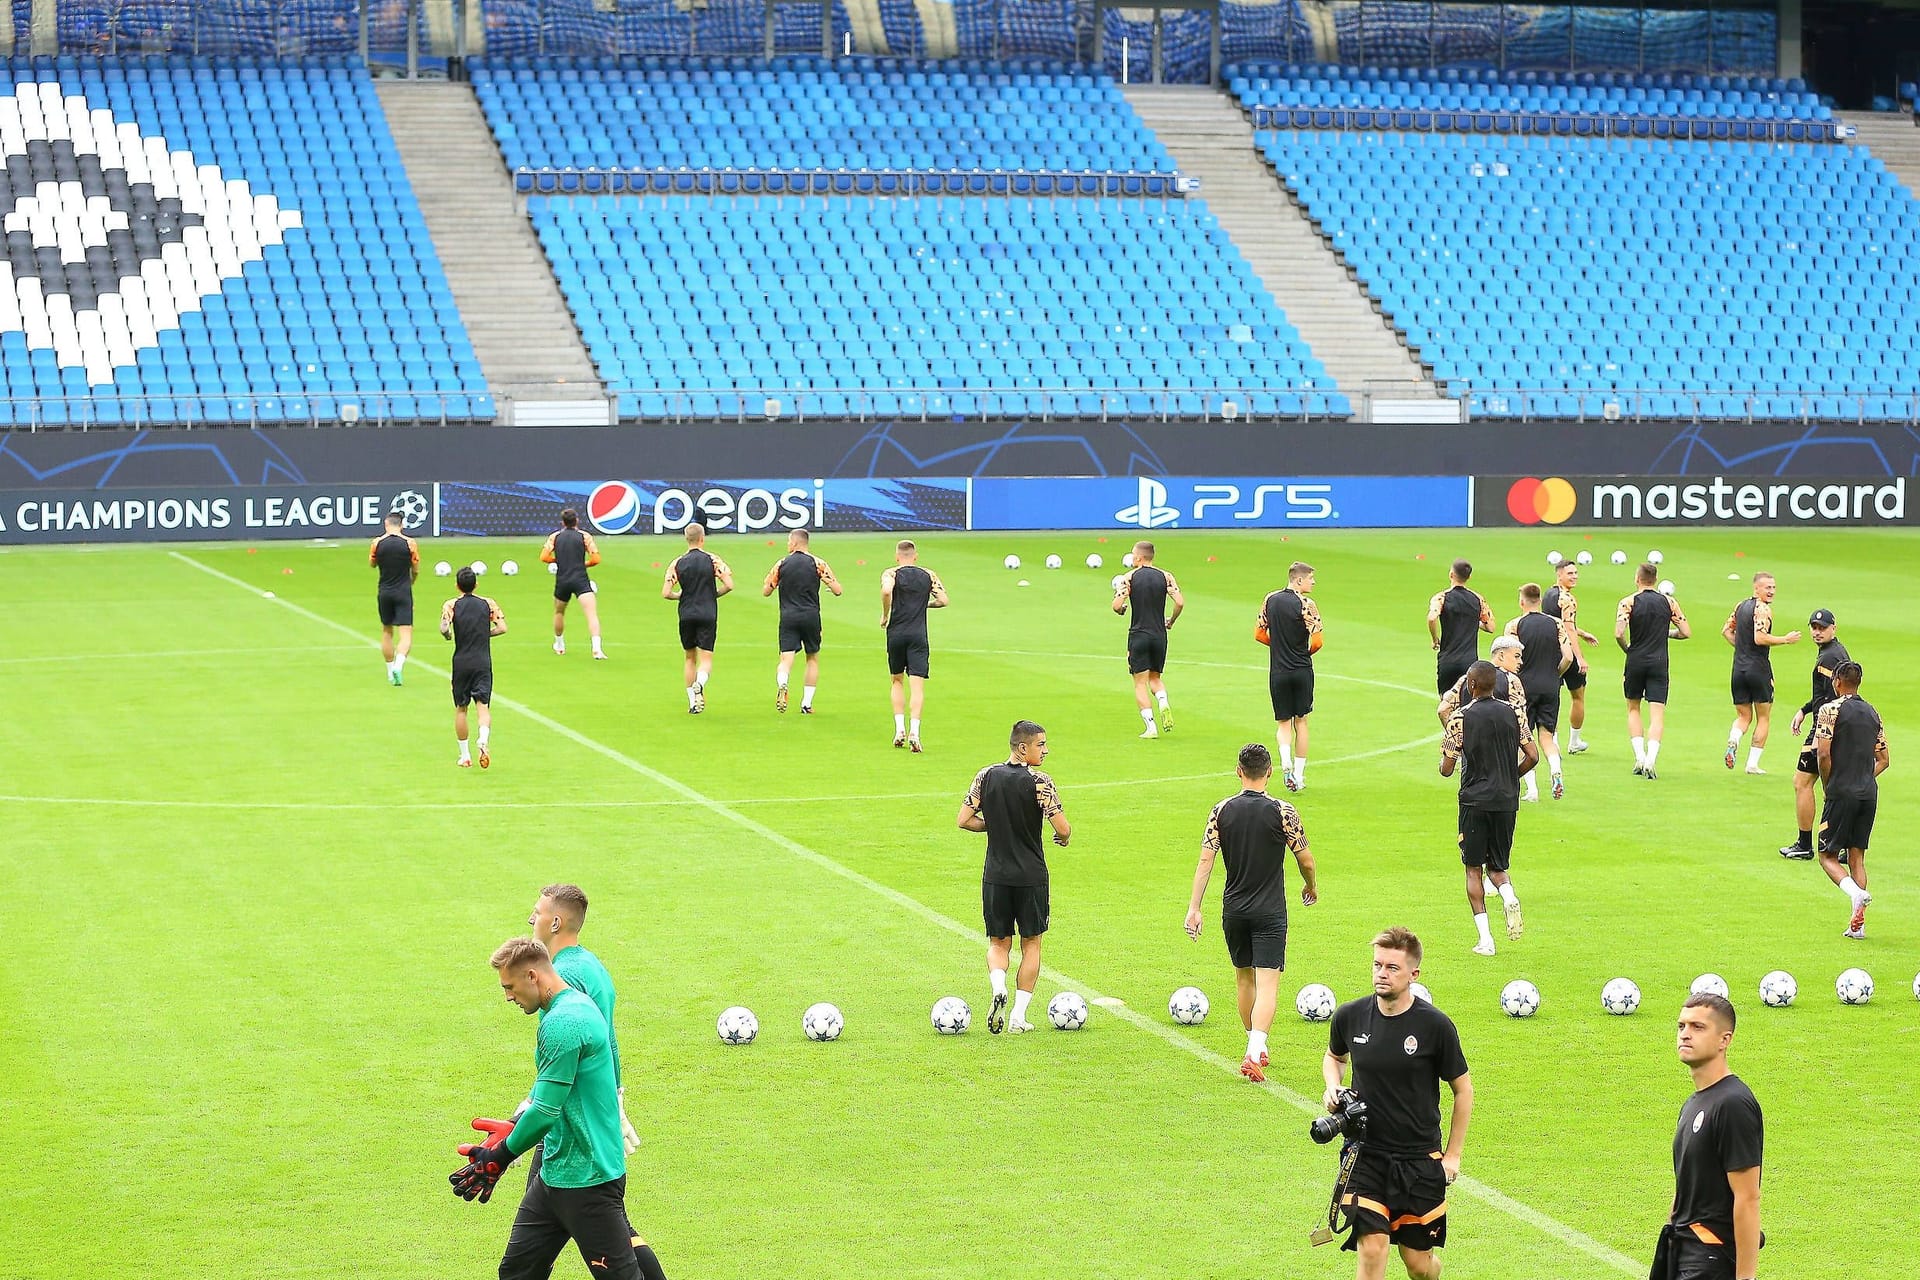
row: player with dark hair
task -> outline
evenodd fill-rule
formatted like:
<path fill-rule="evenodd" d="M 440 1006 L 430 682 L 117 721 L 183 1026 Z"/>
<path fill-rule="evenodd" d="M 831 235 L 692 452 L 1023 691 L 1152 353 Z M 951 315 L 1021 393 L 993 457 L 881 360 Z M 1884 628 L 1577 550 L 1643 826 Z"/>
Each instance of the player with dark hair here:
<path fill-rule="evenodd" d="M 1128 661 L 1139 713 L 1145 724 L 1141 738 L 1156 738 L 1161 728 L 1171 731 L 1173 722 L 1163 676 L 1168 650 L 1168 633 L 1184 608 L 1184 600 L 1175 578 L 1154 566 L 1155 547 L 1144 539 L 1133 546 L 1134 566 L 1124 573 L 1111 608 L 1115 614 L 1126 615 L 1131 611 L 1128 634 Z M 1156 725 L 1154 704 L 1157 700 L 1160 723 Z"/>
<path fill-rule="evenodd" d="M 397 511 L 385 515 L 383 535 L 373 540 L 369 550 L 369 565 L 379 571 L 376 604 L 382 629 L 381 646 L 391 686 L 403 685 L 402 671 L 411 646 L 414 615 L 413 586 L 419 574 L 420 559 L 417 542 L 403 533 L 404 517 Z"/>
<path fill-rule="evenodd" d="M 1519 801 L 1520 778 L 1538 764 L 1538 751 L 1528 735 L 1525 713 L 1494 697 L 1495 670 L 1491 662 L 1477 661 L 1466 675 L 1472 701 L 1449 718 L 1441 749 L 1440 776 L 1449 778 L 1460 765 L 1458 842 L 1465 873 L 1467 896 L 1479 939 L 1473 953 L 1488 956 L 1496 954 L 1486 911 L 1484 880 L 1491 879 L 1501 897 L 1509 939 L 1519 939 L 1523 926 L 1522 908 L 1508 873 Z"/>
<path fill-rule="evenodd" d="M 1187 936 L 1197 940 L 1202 927 L 1202 904 L 1216 857 L 1225 859 L 1227 875 L 1221 902 L 1221 925 L 1236 979 L 1239 1014 L 1249 1040 L 1240 1073 L 1253 1082 L 1262 1082 L 1269 1061 L 1267 1041 L 1277 1004 L 1278 982 L 1284 969 L 1288 921 L 1285 868 L 1289 851 L 1298 864 L 1303 881 L 1301 900 L 1304 907 L 1317 902 L 1315 866 L 1297 809 L 1267 793 L 1274 762 L 1264 745 L 1254 743 L 1240 749 L 1236 769 L 1243 790 L 1213 807 L 1208 818 L 1185 921 Z"/>
<path fill-rule="evenodd" d="M 1818 647 L 1811 678 L 1811 697 L 1796 711 L 1789 732 L 1798 737 L 1804 722 L 1807 730 L 1803 748 L 1798 757 L 1793 780 L 1797 835 L 1795 842 L 1778 850 L 1783 857 L 1798 860 L 1814 859 L 1813 831 L 1815 812 L 1814 788 L 1819 772 L 1813 720 L 1821 708 L 1834 699 L 1833 674 L 1839 665 L 1850 660 L 1850 655 L 1837 636 L 1837 624 L 1834 614 L 1827 608 L 1813 610 L 1808 623 L 1809 632 Z"/>
<path fill-rule="evenodd" d="M 1565 621 L 1548 617 L 1542 610 L 1542 590 L 1538 584 L 1526 583 L 1519 590 L 1520 616 L 1508 623 L 1504 632 L 1522 643 L 1520 678 L 1526 700 L 1526 719 L 1536 739 L 1539 753 L 1548 765 L 1552 798 L 1558 800 L 1564 796 L 1560 754 L 1556 736 L 1559 721 L 1561 681 L 1574 659 L 1574 643 Z M 1522 801 L 1537 801 L 1539 795 L 1536 772 L 1525 774 Z"/>
<path fill-rule="evenodd" d="M 1853 910 L 1846 938 L 1863 939 L 1865 910 L 1873 899 L 1867 888 L 1866 855 L 1876 815 L 1879 777 L 1891 764 L 1884 726 L 1876 709 L 1857 695 L 1864 673 L 1859 663 L 1849 660 L 1840 664 L 1833 673 L 1834 700 L 1822 707 L 1816 717 L 1815 744 L 1825 798 L 1820 827 L 1819 861 L 1829 878 L 1849 897 Z"/>
<path fill-rule="evenodd" d="M 1421 941 L 1404 927 L 1392 927 L 1373 938 L 1373 991 L 1369 996 L 1339 1006 L 1329 1024 L 1329 1047 L 1323 1059 L 1324 1103 L 1330 1113 L 1341 1109 L 1344 1070 L 1351 1060 L 1353 1089 L 1368 1108 L 1366 1135 L 1339 1199 L 1352 1231 L 1343 1248 L 1356 1251 L 1358 1280 L 1381 1280 L 1391 1246 L 1397 1246 L 1406 1273 L 1415 1280 L 1437 1280 L 1442 1266 L 1433 1251 L 1446 1245 L 1447 1189 L 1458 1177 L 1473 1106 L 1473 1089 L 1457 1029 L 1449 1017 L 1410 991 L 1422 963 Z M 1442 1147 L 1438 1085 L 1447 1083 L 1453 1099 L 1449 1131 Z"/>
<path fill-rule="evenodd" d="M 1650 1275 L 1656 1280 L 1753 1280 L 1764 1239 L 1760 1223 L 1760 1194 L 1764 1139 L 1763 1114 L 1750 1088 L 1727 1066 L 1727 1052 L 1736 1029 L 1735 1007 L 1723 996 L 1700 992 L 1685 1001 L 1678 1020 L 1677 1047 L 1679 1060 L 1689 1068 L 1695 1088 L 1680 1112 L 1673 1145 L 1675 1192 L 1668 1223 L 1661 1232 Z"/>
<path fill-rule="evenodd" d="M 597 613 L 596 590 L 588 571 L 600 563 L 600 555 L 591 534 L 579 528 L 577 511 L 569 507 L 561 512 L 562 527 L 547 538 L 540 554 L 541 561 L 555 566 L 553 635 L 553 651 L 560 656 L 565 654 L 564 630 L 567 605 L 571 599 L 578 597 L 589 628 L 593 659 L 605 659 Z"/>
<path fill-rule="evenodd" d="M 1760 571 L 1753 576 L 1753 596 L 1737 605 L 1722 628 L 1722 636 L 1734 650 L 1731 683 L 1735 715 L 1724 756 L 1725 768 L 1734 769 L 1741 739 L 1751 724 L 1752 740 L 1745 771 L 1754 775 L 1764 774 L 1759 762 L 1769 735 L 1774 688 L 1770 648 L 1799 642 L 1802 633 L 1796 629 L 1780 637 L 1771 633 L 1772 601 L 1777 590 L 1773 574 Z"/>
<path fill-rule="evenodd" d="M 1565 623 L 1574 643 L 1574 664 L 1563 673 L 1563 684 L 1570 697 L 1569 718 L 1570 730 L 1565 754 L 1581 754 L 1589 748 L 1582 736 L 1585 717 L 1589 665 L 1585 645 L 1598 644 L 1598 637 L 1578 627 L 1578 603 L 1573 592 L 1579 582 L 1580 566 L 1575 559 L 1565 559 L 1556 568 L 1556 584 L 1547 589 L 1542 598 L 1542 612 Z"/>
<path fill-rule="evenodd" d="M 920 730 L 925 684 L 930 672 L 930 640 L 927 621 L 927 611 L 948 606 L 947 591 L 937 575 L 917 564 L 917 546 L 909 539 L 896 543 L 896 565 L 881 573 L 882 626 L 886 637 L 895 728 L 894 747 L 910 746 L 913 753 L 921 753 Z"/>
<path fill-rule="evenodd" d="M 1269 647 L 1269 692 L 1275 723 L 1283 783 L 1290 792 L 1303 790 L 1315 683 L 1313 657 L 1323 643 L 1322 621 L 1316 605 L 1309 597 L 1315 585 L 1314 567 L 1296 560 L 1289 568 L 1287 586 L 1268 595 L 1256 621 L 1255 638 Z"/>
<path fill-rule="evenodd" d="M 1010 1027 L 1017 1033 L 1033 1030 L 1025 1016 L 1039 977 L 1042 939 L 1048 927 L 1050 912 L 1050 879 L 1042 843 L 1042 822 L 1050 824 L 1055 845 L 1067 846 L 1071 832 L 1052 779 L 1037 768 L 1049 752 L 1044 728 L 1024 719 L 1011 727 L 1009 761 L 980 769 L 959 809 L 958 827 L 988 835 L 982 882 L 982 902 L 992 1000 L 988 1020 L 989 1033 L 998 1034 L 1009 1025 L 1005 1015 L 1008 998 L 1006 979 L 1016 927 L 1021 939 L 1021 956 Z"/>
<path fill-rule="evenodd" d="M 804 650 L 805 658 L 801 714 L 810 716 L 818 678 L 822 627 L 819 590 L 823 584 L 837 597 L 844 592 L 827 563 L 810 555 L 810 534 L 805 530 L 794 530 L 789 533 L 788 554 L 770 570 L 763 584 L 763 597 L 779 593 L 778 659 L 776 709 L 784 714 L 789 704 L 788 684 L 794 659 Z"/>
<path fill-rule="evenodd" d="M 683 532 L 689 549 L 668 567 L 663 583 L 662 597 L 677 602 L 680 639 L 684 657 L 684 675 L 690 715 L 705 711 L 705 687 L 709 681 L 717 635 L 717 600 L 733 589 L 732 572 L 725 562 L 705 550 L 705 526 L 692 522 Z"/>
<path fill-rule="evenodd" d="M 1430 600 L 1427 624 L 1436 658 L 1436 690 L 1444 695 L 1478 658 L 1478 632 L 1495 632 L 1494 616 L 1485 599 L 1466 585 L 1474 571 L 1468 560 L 1455 560 L 1451 568 L 1449 588 L 1435 594 Z"/>
<path fill-rule="evenodd" d="M 477 705 L 479 767 L 489 768 L 490 704 L 493 681 L 490 639 L 505 634 L 508 626 L 496 601 L 476 595 L 477 575 L 470 566 L 459 569 L 455 582 L 461 594 L 443 604 L 440 633 L 455 644 L 451 673 L 455 731 L 459 747 L 458 765 L 464 769 L 472 765 L 468 739 L 468 704 Z"/>
<path fill-rule="evenodd" d="M 1636 573 L 1637 592 L 1622 599 L 1618 605 L 1614 633 L 1617 644 L 1627 656 L 1622 676 L 1630 740 L 1636 761 L 1634 774 L 1651 780 L 1657 778 L 1656 762 L 1664 732 L 1664 717 L 1670 689 L 1669 640 L 1691 638 L 1690 625 L 1676 599 L 1654 588 L 1658 575 L 1654 564 L 1642 562 Z M 1642 699 L 1650 706 L 1643 730 Z"/>

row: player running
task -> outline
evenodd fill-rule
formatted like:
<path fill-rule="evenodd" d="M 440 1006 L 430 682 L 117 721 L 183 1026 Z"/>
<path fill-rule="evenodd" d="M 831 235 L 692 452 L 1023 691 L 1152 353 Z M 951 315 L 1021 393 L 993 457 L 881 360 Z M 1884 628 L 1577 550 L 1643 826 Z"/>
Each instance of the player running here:
<path fill-rule="evenodd" d="M 1065 848 L 1072 833 L 1052 779 L 1037 768 L 1049 752 L 1044 728 L 1024 719 L 1011 728 L 1009 761 L 986 767 L 977 774 L 961 806 L 957 825 L 963 830 L 986 833 L 987 844 L 982 883 L 982 902 L 992 1000 L 988 1020 L 989 1033 L 997 1035 L 1009 1025 L 1016 1034 L 1033 1030 L 1026 1016 L 1040 971 L 1042 939 L 1048 927 L 1050 911 L 1049 873 L 1041 840 L 1042 820 L 1051 825 L 1053 843 Z M 1021 957 L 1010 1025 L 1005 1015 L 1008 998 L 1006 979 L 1016 927 L 1021 939 Z"/>
<path fill-rule="evenodd" d="M 1598 637 L 1578 627 L 1578 604 L 1573 592 L 1578 584 L 1580 568 L 1576 560 L 1566 559 L 1557 567 L 1555 585 L 1547 589 L 1542 599 L 1542 611 L 1566 624 L 1574 643 L 1574 664 L 1563 674 L 1563 684 L 1570 697 L 1568 720 L 1570 726 L 1566 754 L 1581 754 L 1589 748 L 1582 736 L 1586 707 L 1586 690 L 1590 667 L 1584 646 L 1599 644 Z"/>
<path fill-rule="evenodd" d="M 1256 622 L 1255 639 L 1269 647 L 1269 687 L 1284 786 L 1295 793 L 1303 789 L 1315 682 L 1313 656 L 1323 644 L 1322 622 L 1316 604 L 1308 597 L 1315 585 L 1313 567 L 1297 560 L 1289 568 L 1287 586 L 1267 596 Z"/>
<path fill-rule="evenodd" d="M 1851 660 L 1847 650 L 1838 638 L 1836 618 L 1830 610 L 1823 608 L 1814 611 L 1809 618 L 1809 632 L 1818 647 L 1811 682 L 1811 697 L 1795 713 L 1789 732 L 1797 737 L 1804 721 L 1808 727 L 1803 749 L 1798 756 L 1793 780 L 1797 830 L 1796 842 L 1779 849 L 1781 856 L 1796 860 L 1814 859 L 1813 830 L 1815 813 L 1814 786 L 1819 772 L 1812 717 L 1836 697 L 1833 686 L 1833 675 L 1840 664 Z"/>
<path fill-rule="evenodd" d="M 810 716 L 818 678 L 822 625 L 819 590 L 823 584 L 837 597 L 844 592 L 827 563 L 809 554 L 810 536 L 806 530 L 795 530 L 789 533 L 788 554 L 770 570 L 763 584 L 763 597 L 779 592 L 779 661 L 777 669 L 776 710 L 784 714 L 789 704 L 788 684 L 794 659 L 804 650 L 805 658 L 801 713 Z"/>
<path fill-rule="evenodd" d="M 1724 758 L 1725 768 L 1733 770 L 1742 736 L 1752 726 L 1752 743 L 1748 753 L 1746 772 L 1753 775 L 1765 774 L 1759 763 L 1769 735 L 1774 686 L 1769 649 L 1799 642 L 1802 632 L 1795 630 L 1782 637 L 1771 634 L 1772 603 L 1776 590 L 1774 575 L 1762 572 L 1754 574 L 1752 596 L 1735 607 L 1722 629 L 1722 636 L 1734 650 L 1731 683 L 1735 714 Z"/>
<path fill-rule="evenodd" d="M 1543 589 L 1536 583 L 1523 584 L 1518 595 L 1522 614 L 1507 624 L 1506 633 L 1522 643 L 1520 680 L 1526 700 L 1526 719 L 1536 737 L 1539 753 L 1547 763 L 1552 797 L 1557 800 L 1565 795 L 1557 737 L 1562 677 L 1574 662 L 1575 650 L 1569 627 L 1564 621 L 1548 617 L 1542 609 Z M 1532 802 L 1539 798 L 1536 772 L 1525 775 L 1522 800 Z"/>
<path fill-rule="evenodd" d="M 417 542 L 403 533 L 404 518 L 400 512 L 389 512 L 384 519 L 385 533 L 371 543 L 368 563 L 380 573 L 375 601 L 382 629 L 381 646 L 391 686 L 403 685 L 402 671 L 411 646 L 414 613 L 413 586 L 419 574 L 420 559 Z"/>
<path fill-rule="evenodd" d="M 1477 632 L 1494 633 L 1495 625 L 1492 610 L 1483 597 L 1465 585 L 1471 579 L 1472 567 L 1468 561 L 1461 559 L 1454 562 L 1450 571 L 1450 587 L 1430 598 L 1427 626 L 1436 658 L 1436 690 L 1444 695 L 1477 659 Z"/>
<path fill-rule="evenodd" d="M 895 728 L 894 747 L 910 746 L 912 753 L 921 753 L 920 731 L 925 683 L 929 676 L 930 648 L 926 611 L 948 606 L 947 592 L 937 575 L 917 565 L 917 547 L 911 540 L 900 540 L 896 546 L 896 565 L 881 573 L 882 626 L 886 635 Z"/>
<path fill-rule="evenodd" d="M 1216 858 L 1224 856 L 1227 872 L 1221 903 L 1221 922 L 1230 961 L 1235 970 L 1239 1012 L 1249 1040 L 1240 1073 L 1253 1082 L 1263 1082 L 1268 1061 L 1267 1042 L 1276 1007 L 1279 979 L 1284 970 L 1288 917 L 1285 877 L 1286 856 L 1290 850 L 1303 876 L 1302 905 L 1311 907 L 1317 900 L 1315 866 L 1298 812 L 1292 805 L 1267 794 L 1274 761 L 1264 746 L 1256 743 L 1241 748 L 1236 768 L 1243 790 L 1213 807 L 1208 818 L 1185 922 L 1186 933 L 1197 941 L 1202 927 L 1202 903 Z"/>
<path fill-rule="evenodd" d="M 470 566 L 459 569 L 455 582 L 461 594 L 445 603 L 441 612 L 441 634 L 455 643 L 451 674 L 455 730 L 459 748 L 458 767 L 472 767 L 468 738 L 468 704 L 477 704 L 478 738 L 478 759 L 481 769 L 489 768 L 490 704 L 493 681 L 490 640 L 507 632 L 507 623 L 496 601 L 475 595 L 477 576 Z"/>
<path fill-rule="evenodd" d="M 1473 953 L 1489 957 L 1496 953 L 1486 910 L 1484 880 L 1491 879 L 1501 899 L 1510 941 L 1522 936 L 1523 920 L 1520 903 L 1508 873 L 1518 808 L 1520 778 L 1538 764 L 1538 751 L 1528 735 L 1525 714 L 1494 698 L 1495 668 L 1483 660 L 1470 667 L 1467 678 L 1472 701 L 1450 717 L 1441 748 L 1440 776 L 1449 777 L 1461 766 L 1458 831 L 1467 895 L 1478 937 Z"/>
<path fill-rule="evenodd" d="M 1146 726 L 1140 738 L 1158 738 L 1161 727 L 1171 732 L 1173 722 L 1163 678 L 1168 646 L 1168 633 L 1185 606 L 1175 578 L 1154 566 L 1154 544 L 1141 540 L 1133 546 L 1134 565 L 1123 576 L 1111 608 L 1115 614 L 1126 615 L 1131 608 L 1128 636 L 1128 659 L 1139 713 Z M 1158 705 L 1159 723 L 1155 720 L 1155 701 Z"/>
<path fill-rule="evenodd" d="M 1677 601 L 1655 589 L 1657 570 L 1653 564 L 1642 562 L 1636 573 L 1637 592 L 1622 599 L 1617 610 L 1614 632 L 1616 643 L 1627 656 L 1622 677 L 1630 739 L 1636 762 L 1633 774 L 1655 780 L 1657 759 L 1664 732 L 1664 713 L 1670 690 L 1669 640 L 1691 638 L 1690 625 Z M 1650 706 L 1643 730 L 1642 699 Z"/>
<path fill-rule="evenodd" d="M 1822 707 L 1816 718 L 1815 742 L 1825 797 L 1821 821 L 1820 864 L 1832 881 L 1848 896 L 1854 908 L 1845 938 L 1863 939 L 1865 911 L 1873 896 L 1868 892 L 1865 857 L 1876 815 L 1879 777 L 1891 764 L 1883 724 L 1877 710 L 1857 695 L 1864 674 L 1859 663 L 1848 661 L 1837 666 L 1832 679 L 1836 698 Z"/>
<path fill-rule="evenodd" d="M 718 598 L 733 590 L 732 572 L 724 561 L 704 550 L 706 531 L 702 524 L 692 523 L 684 531 L 689 550 L 667 567 L 662 589 L 662 598 L 677 602 L 680 638 L 684 654 L 684 676 L 690 714 L 702 714 L 705 709 L 705 688 L 709 680 L 716 642 Z"/>
<path fill-rule="evenodd" d="M 594 660 L 605 660 L 597 614 L 596 589 L 587 571 L 600 563 L 600 556 L 591 534 L 579 529 L 577 511 L 569 507 L 561 512 L 562 528 L 549 535 L 540 554 L 541 561 L 555 566 L 553 650 L 557 655 L 565 655 L 564 627 L 567 605 L 571 599 L 578 597 L 588 625 Z"/>
<path fill-rule="evenodd" d="M 1502 634 L 1495 639 L 1490 649 L 1490 660 L 1495 669 L 1494 698 L 1506 702 L 1522 715 L 1526 712 L 1527 698 L 1524 682 L 1519 678 L 1525 648 L 1516 636 Z M 1439 721 L 1443 730 L 1456 710 L 1471 700 L 1466 672 L 1443 696 L 1437 708 Z"/>

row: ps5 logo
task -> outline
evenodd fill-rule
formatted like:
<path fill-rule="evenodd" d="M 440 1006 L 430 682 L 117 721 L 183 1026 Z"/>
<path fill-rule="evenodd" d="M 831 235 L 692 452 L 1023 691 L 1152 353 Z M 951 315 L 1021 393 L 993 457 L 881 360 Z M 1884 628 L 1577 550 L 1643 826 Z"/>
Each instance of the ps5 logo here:
<path fill-rule="evenodd" d="M 1225 518 L 1238 523 L 1269 523 L 1277 519 L 1292 522 L 1322 522 L 1338 517 L 1331 499 L 1332 485 L 1323 483 L 1266 482 L 1243 484 L 1228 482 L 1192 482 L 1190 518 L 1197 526 L 1220 522 L 1222 518 L 1209 513 L 1225 508 Z M 1157 479 L 1140 477 L 1136 505 L 1117 511 L 1114 518 L 1122 524 L 1147 529 L 1177 526 L 1183 517 L 1182 507 L 1170 504 L 1167 484 Z"/>
<path fill-rule="evenodd" d="M 1177 524 L 1180 516 L 1180 509 L 1166 505 L 1168 491 L 1161 481 L 1141 476 L 1138 481 L 1138 496 L 1136 505 L 1117 512 L 1115 518 L 1123 524 L 1136 525 L 1143 529 L 1154 529 Z"/>

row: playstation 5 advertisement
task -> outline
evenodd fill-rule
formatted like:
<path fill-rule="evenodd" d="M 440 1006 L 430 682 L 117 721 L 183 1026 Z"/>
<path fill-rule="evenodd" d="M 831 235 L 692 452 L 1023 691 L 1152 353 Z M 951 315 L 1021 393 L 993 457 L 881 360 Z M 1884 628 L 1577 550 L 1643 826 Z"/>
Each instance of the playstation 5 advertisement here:
<path fill-rule="evenodd" d="M 1464 477 L 1142 477 L 976 478 L 972 481 L 970 528 L 981 530 L 1104 529 L 1291 529 L 1307 527 L 1464 527 L 1468 522 L 1471 483 Z"/>

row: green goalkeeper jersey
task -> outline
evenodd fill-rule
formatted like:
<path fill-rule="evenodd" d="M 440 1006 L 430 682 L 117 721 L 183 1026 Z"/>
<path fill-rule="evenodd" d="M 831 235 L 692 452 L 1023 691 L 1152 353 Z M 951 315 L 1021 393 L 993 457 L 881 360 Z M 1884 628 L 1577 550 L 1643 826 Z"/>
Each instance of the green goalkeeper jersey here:
<path fill-rule="evenodd" d="M 506 1142 L 515 1157 L 544 1140 L 541 1179 L 555 1188 L 581 1188 L 599 1185 L 625 1175 L 626 1169 L 613 1057 L 607 1022 L 591 998 L 570 986 L 558 992 L 539 1014 L 536 1057 L 537 1075 L 528 1106 Z"/>
<path fill-rule="evenodd" d="M 608 1026 L 608 1040 L 613 1059 L 616 1088 L 621 1084 L 621 1062 L 614 1022 L 616 996 L 610 973 L 597 956 L 578 944 L 573 944 L 553 955 L 552 962 L 557 973 L 567 985 L 587 995 L 601 1012 Z"/>

